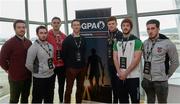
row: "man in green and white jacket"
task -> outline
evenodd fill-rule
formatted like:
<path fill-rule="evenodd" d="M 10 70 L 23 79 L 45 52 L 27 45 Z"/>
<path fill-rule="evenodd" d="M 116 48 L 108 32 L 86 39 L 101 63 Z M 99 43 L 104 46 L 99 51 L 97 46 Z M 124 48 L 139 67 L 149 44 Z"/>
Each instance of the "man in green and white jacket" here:
<path fill-rule="evenodd" d="M 140 75 L 140 63 L 142 52 L 142 43 L 140 39 L 139 39 L 135 36 L 131 34 L 130 33 L 132 29 L 133 25 L 131 20 L 127 18 L 123 20 L 121 24 L 121 28 L 123 33 L 123 35 L 118 37 L 117 41 L 114 43 L 113 50 L 113 57 L 115 66 L 117 71 L 117 76 L 119 77 L 119 81 L 118 79 L 117 83 L 119 90 L 118 92 L 119 96 L 120 103 L 129 103 L 129 96 L 130 94 L 132 104 L 133 103 L 139 103 L 140 101 L 139 81 Z"/>

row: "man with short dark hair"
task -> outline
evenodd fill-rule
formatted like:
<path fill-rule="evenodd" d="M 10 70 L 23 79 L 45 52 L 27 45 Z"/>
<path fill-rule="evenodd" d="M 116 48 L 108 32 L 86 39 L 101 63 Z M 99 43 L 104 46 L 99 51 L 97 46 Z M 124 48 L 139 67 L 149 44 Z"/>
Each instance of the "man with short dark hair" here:
<path fill-rule="evenodd" d="M 113 60 L 113 46 L 114 42 L 116 42 L 118 37 L 121 36 L 122 36 L 122 32 L 118 30 L 117 25 L 117 21 L 116 17 L 112 16 L 110 17 L 109 17 L 107 21 L 108 31 L 108 47 L 107 45 L 108 49 L 108 70 L 111 81 L 111 84 L 113 92 L 113 103 L 118 103 L 118 89 L 116 81 L 118 80 L 118 77 L 116 75 L 117 72 L 116 71 Z"/>
<path fill-rule="evenodd" d="M 66 37 L 66 35 L 62 32 L 60 30 L 61 23 L 61 19 L 58 17 L 53 17 L 51 21 L 51 26 L 53 27 L 50 31 L 49 29 L 47 41 L 53 46 L 54 54 L 53 60 L 55 67 L 54 72 L 56 76 L 57 74 L 58 84 L 59 89 L 58 87 L 59 101 L 61 103 L 63 103 L 64 90 L 65 78 L 65 72 L 64 61 L 62 59 L 63 55 L 62 57 L 62 44 L 64 40 Z M 55 81 L 54 83 L 54 88 L 55 86 Z"/>
<path fill-rule="evenodd" d="M 53 49 L 52 45 L 47 42 L 47 38 L 48 32 L 47 28 L 44 26 L 38 26 L 36 29 L 36 33 L 38 37 L 38 38 L 28 50 L 26 62 L 26 66 L 32 73 L 33 77 L 33 81 L 32 98 L 32 103 L 53 103 L 54 91 L 54 83 L 55 77 L 54 73 L 53 56 Z"/>
<path fill-rule="evenodd" d="M 19 102 L 19 98 L 21 98 L 21 103 L 28 103 L 28 99 L 30 91 L 31 81 L 31 73 L 27 69 L 25 66 L 27 51 L 28 49 L 31 45 L 32 44 L 30 40 L 28 40 L 25 36 L 24 37 L 26 28 L 25 23 L 23 20 L 16 20 L 13 25 L 15 32 L 15 36 L 11 38 L 5 42 L 1 49 L 0 56 L 0 64 L 1 66 L 8 74 L 10 89 L 10 103 L 17 103 Z"/>
<path fill-rule="evenodd" d="M 80 21 L 76 19 L 75 19 L 71 22 L 71 26 L 73 30 L 73 33 L 68 36 L 64 41 L 63 44 L 63 49 L 62 47 L 63 52 L 63 56 L 65 64 L 66 70 L 66 84 L 65 99 L 65 103 L 70 103 L 71 99 L 71 95 L 74 82 L 75 78 L 76 80 L 76 84 L 77 88 L 76 93 L 76 103 L 81 103 L 82 101 L 82 97 L 84 89 L 83 82 L 84 84 L 85 72 L 85 56 L 86 46 L 84 37 L 80 35 Z"/>
<path fill-rule="evenodd" d="M 170 40 L 169 38 L 164 35 L 160 33 L 159 34 L 160 28 L 160 23 L 159 21 L 155 19 L 151 19 L 146 23 L 147 31 L 149 38 L 146 40 L 145 40 L 143 48 L 144 64 L 144 68 L 143 72 L 144 74 L 143 78 L 144 77 L 141 84 L 146 93 L 147 97 L 147 102 L 150 103 L 155 103 L 155 100 L 157 96 L 158 103 L 167 103 L 168 91 L 168 80 L 172 75 L 175 71 L 179 65 L 178 55 L 176 47 Z"/>

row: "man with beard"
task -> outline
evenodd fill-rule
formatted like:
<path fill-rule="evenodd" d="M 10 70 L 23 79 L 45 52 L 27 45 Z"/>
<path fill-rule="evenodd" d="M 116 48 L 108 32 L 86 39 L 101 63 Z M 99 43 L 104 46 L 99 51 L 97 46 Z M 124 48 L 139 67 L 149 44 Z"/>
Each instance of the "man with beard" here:
<path fill-rule="evenodd" d="M 176 47 L 170 40 L 170 39 L 163 34 L 159 33 L 160 29 L 160 23 L 159 21 L 155 19 L 151 19 L 146 23 L 147 31 L 149 37 L 144 43 L 143 48 L 144 64 L 144 68 L 143 73 L 144 73 L 143 77 L 144 77 L 141 84 L 146 93 L 147 97 L 147 103 L 152 104 L 150 103 L 155 103 L 156 98 L 157 96 L 158 103 L 167 103 L 168 91 L 168 80 L 172 75 L 175 71 L 179 65 L 179 62 L 178 55 Z"/>
<path fill-rule="evenodd" d="M 36 33 L 38 37 L 38 38 L 28 50 L 28 52 L 26 62 L 26 67 L 31 71 L 33 76 L 33 80 L 32 103 L 40 103 L 44 102 L 45 103 L 53 103 L 54 89 L 54 80 L 55 74 L 54 76 L 53 54 L 53 48 L 51 44 L 47 42 L 47 37 L 48 33 L 47 28 L 43 26 L 40 26 L 36 28 Z"/>
<path fill-rule="evenodd" d="M 113 56 L 115 67 L 116 67 L 117 75 L 119 78 L 118 82 L 117 83 L 117 87 L 119 88 L 118 93 L 120 103 L 129 103 L 129 96 L 130 94 L 132 104 L 133 103 L 139 103 L 140 101 L 139 81 L 140 73 L 140 63 L 142 51 L 142 42 L 137 37 L 130 33 L 132 29 L 133 25 L 131 20 L 127 18 L 123 20 L 121 24 L 121 28 L 123 32 L 123 36 L 120 37 L 116 40 L 118 41 L 114 43 L 113 50 Z"/>
<path fill-rule="evenodd" d="M 15 33 L 16 33 L 14 37 L 11 38 L 5 42 L 1 49 L 0 56 L 0 65 L 8 74 L 9 83 L 10 89 L 10 103 L 17 103 L 19 102 L 19 98 L 21 98 L 20 101 L 22 103 L 28 103 L 28 99 L 30 91 L 31 83 L 31 73 L 29 72 L 25 66 L 26 59 L 27 53 L 28 48 L 32 45 L 31 41 L 24 37 L 26 28 L 25 23 L 23 20 L 16 20 L 13 25 L 14 27 Z"/>

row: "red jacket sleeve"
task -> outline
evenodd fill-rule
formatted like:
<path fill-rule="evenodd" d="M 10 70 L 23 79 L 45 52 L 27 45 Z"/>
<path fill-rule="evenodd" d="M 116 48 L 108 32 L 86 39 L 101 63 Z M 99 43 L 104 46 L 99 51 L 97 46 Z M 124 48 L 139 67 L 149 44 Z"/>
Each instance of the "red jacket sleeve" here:
<path fill-rule="evenodd" d="M 11 46 L 9 42 L 8 41 L 2 46 L 0 54 L 0 64 L 3 69 L 7 71 L 9 67 L 10 57 L 11 53 L 11 49 L 13 48 L 10 48 Z"/>

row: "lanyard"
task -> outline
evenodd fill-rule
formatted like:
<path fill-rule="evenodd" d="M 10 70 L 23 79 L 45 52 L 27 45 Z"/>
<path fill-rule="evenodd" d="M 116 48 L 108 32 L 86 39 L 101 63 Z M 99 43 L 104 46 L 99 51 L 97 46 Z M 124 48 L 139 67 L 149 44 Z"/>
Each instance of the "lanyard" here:
<path fill-rule="evenodd" d="M 36 41 L 41 47 L 49 56 L 50 57 L 51 57 L 50 53 L 51 49 L 50 50 L 49 44 L 47 44 L 48 46 L 48 51 L 41 45 L 43 44 L 39 44 L 41 43 L 37 40 Z"/>
<path fill-rule="evenodd" d="M 150 46 L 148 43 L 147 50 L 147 56 L 145 57 L 148 62 L 150 55 L 152 55 L 152 51 L 156 43 L 156 42 L 157 41 L 153 42 L 151 48 L 149 50 L 149 46 Z M 152 60 L 152 57 L 151 58 Z"/>
<path fill-rule="evenodd" d="M 59 33 L 56 34 L 53 32 L 56 43 L 58 49 L 62 46 L 62 42 L 63 40 L 60 30 Z"/>
<path fill-rule="evenodd" d="M 81 44 L 81 37 L 79 37 L 80 39 L 78 43 L 77 41 L 73 35 L 72 34 L 73 38 L 73 39 L 78 49 L 80 48 Z"/>
<path fill-rule="evenodd" d="M 129 38 L 128 36 L 127 41 L 124 46 L 123 42 L 124 44 L 124 39 L 123 37 L 121 41 L 122 43 L 122 52 L 123 56 L 126 49 L 127 44 L 129 39 Z"/>
<path fill-rule="evenodd" d="M 111 34 L 108 30 L 108 44 L 111 45 L 113 41 L 113 39 L 114 41 L 116 37 L 118 32 L 119 32 L 118 29 L 114 35 L 113 33 Z"/>
<path fill-rule="evenodd" d="M 62 45 L 62 36 L 61 35 L 57 35 L 55 36 L 56 42 L 58 45 Z"/>

